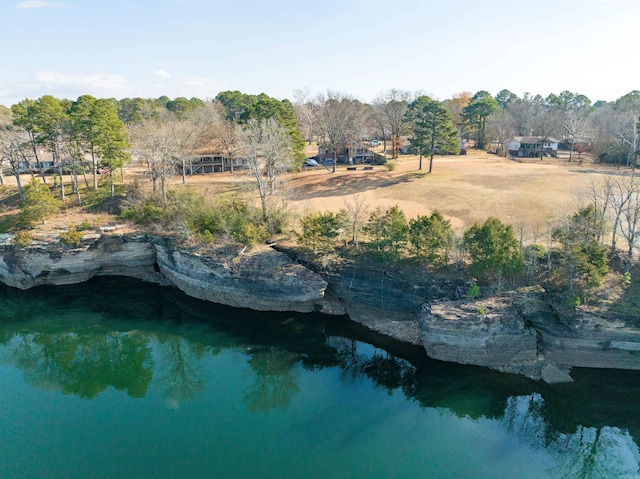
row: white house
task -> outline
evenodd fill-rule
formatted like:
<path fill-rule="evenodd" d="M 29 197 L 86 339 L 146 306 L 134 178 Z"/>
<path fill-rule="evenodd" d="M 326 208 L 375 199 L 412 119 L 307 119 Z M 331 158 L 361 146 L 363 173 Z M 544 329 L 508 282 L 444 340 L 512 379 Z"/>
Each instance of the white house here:
<path fill-rule="evenodd" d="M 558 144 L 558 140 L 550 137 L 545 138 L 540 136 L 519 136 L 513 138 L 508 144 L 508 148 L 509 155 L 519 157 L 528 157 L 532 158 L 541 156 L 541 152 L 544 152 L 544 156 L 557 156 Z"/>

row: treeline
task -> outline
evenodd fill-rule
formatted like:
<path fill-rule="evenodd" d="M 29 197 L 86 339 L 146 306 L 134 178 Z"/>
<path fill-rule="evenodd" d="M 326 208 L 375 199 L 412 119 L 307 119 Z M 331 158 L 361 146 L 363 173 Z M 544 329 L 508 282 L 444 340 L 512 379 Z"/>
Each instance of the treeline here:
<path fill-rule="evenodd" d="M 505 88 L 493 96 L 488 91 L 464 92 L 443 101 L 437 101 L 450 115 L 441 116 L 441 124 L 453 123 L 461 139 L 474 140 L 477 147 L 505 154 L 509 141 L 516 136 L 532 136 L 540 138 L 541 146 L 549 138 L 558 139 L 569 151 L 569 162 L 576 156 L 588 150 L 596 161 L 611 163 L 621 166 L 636 167 L 640 141 L 640 91 L 635 90 L 611 102 L 599 101 L 593 102 L 583 94 L 566 91 L 544 97 L 527 93 L 520 97 Z M 378 138 L 383 141 L 385 150 L 390 149 L 393 158 L 398 156 L 401 135 L 413 139 L 414 153 L 421 154 L 420 143 L 415 141 L 420 135 L 420 124 L 411 113 L 411 107 L 422 95 L 402 90 L 393 89 L 382 93 L 370 104 L 362 103 L 348 95 L 329 92 L 312 97 L 307 91 L 297 91 L 295 104 L 301 131 L 308 141 L 325 141 L 329 137 L 332 126 L 341 122 L 329 121 L 327 116 L 336 117 L 327 106 L 340 105 L 342 125 L 352 125 L 351 136 L 357 139 Z"/>
<path fill-rule="evenodd" d="M 167 207 L 167 182 L 181 170 L 184 182 L 190 165 L 199 151 L 226 157 L 232 169 L 238 160 L 252 172 L 261 198 L 266 205 L 267 196 L 275 191 L 278 176 L 283 172 L 297 167 L 303 158 L 304 142 L 300 134 L 293 105 L 287 100 L 281 101 L 263 95 L 248 95 L 237 92 L 221 92 L 214 101 L 206 102 L 195 99 L 161 97 L 157 99 L 126 98 L 122 100 L 98 99 L 85 94 L 75 101 L 63 100 L 47 95 L 36 100 L 26 99 L 0 112 L 0 184 L 4 183 L 3 174 L 7 171 L 15 177 L 21 197 L 24 197 L 20 175 L 24 173 L 39 174 L 43 182 L 47 182 L 45 174 L 55 172 L 62 201 L 68 186 L 63 175 L 71 175 L 71 189 L 82 205 L 81 191 L 90 189 L 88 174 L 94 176 L 91 189 L 98 190 L 98 173 L 107 171 L 114 196 L 114 172 L 124 166 L 133 156 L 145 165 L 154 192 L 159 191 L 163 205 Z M 265 206 L 264 217 L 268 215 Z"/>

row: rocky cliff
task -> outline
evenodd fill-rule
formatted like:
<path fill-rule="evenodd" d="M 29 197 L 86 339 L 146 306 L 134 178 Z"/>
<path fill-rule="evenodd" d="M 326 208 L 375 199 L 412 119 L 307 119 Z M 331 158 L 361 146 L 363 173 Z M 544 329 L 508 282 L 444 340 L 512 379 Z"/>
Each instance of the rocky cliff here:
<path fill-rule="evenodd" d="M 41 238 L 25 247 L 14 246 L 11 235 L 0 235 L 0 283 L 25 290 L 37 286 L 81 283 L 95 276 L 113 275 L 128 276 L 165 285 L 174 285 L 190 296 L 234 307 L 274 311 L 323 312 L 329 314 L 344 314 L 373 330 L 404 342 L 423 345 L 428 355 L 435 359 L 482 366 L 552 382 L 571 381 L 568 371 L 573 367 L 640 369 L 640 332 L 616 318 L 601 316 L 583 309 L 568 317 L 555 313 L 541 289 L 522 290 L 482 301 L 433 301 L 420 306 L 424 299 L 438 295 L 437 286 L 411 284 L 405 280 L 349 262 L 330 268 L 319 268 L 317 273 L 291 260 L 289 255 L 265 246 L 247 250 L 237 246 L 218 247 L 200 251 L 177 247 L 170 239 L 147 235 L 94 234 L 85 236 L 78 247 L 63 246 L 54 235 Z"/>
<path fill-rule="evenodd" d="M 255 248 L 246 253 L 239 248 L 221 248 L 211 251 L 204 255 L 177 249 L 159 244 L 155 244 L 157 263 L 161 272 L 170 282 L 189 295 L 201 299 L 231 306 L 266 311 L 287 311 L 310 312 L 321 308 L 327 283 L 319 276 L 300 265 L 293 263 L 289 257 L 266 246 Z"/>
<path fill-rule="evenodd" d="M 174 285 L 190 296 L 235 307 L 259 310 L 311 312 L 322 307 L 326 282 L 318 275 L 293 262 L 284 254 L 267 247 L 256 248 L 247 252 L 240 248 L 212 248 L 204 255 L 178 248 L 166 239 L 146 235 L 131 236 L 113 235 L 85 235 L 80 246 L 71 248 L 64 246 L 53 236 L 43 237 L 25 247 L 13 246 L 10 236 L 6 235 L 0 243 L 0 282 L 21 289 L 28 289 L 37 286 L 81 283 L 95 276 L 115 275 L 132 277 L 165 285 Z"/>
<path fill-rule="evenodd" d="M 529 288 L 484 301 L 447 301 L 424 305 L 420 314 L 419 321 L 421 341 L 430 357 L 447 361 L 484 366 L 506 372 L 522 374 L 535 379 L 543 379 L 548 382 L 572 381 L 567 372 L 573 367 L 598 368 L 614 368 L 640 370 L 640 330 L 626 326 L 623 321 L 603 317 L 584 310 L 577 310 L 571 317 L 563 318 L 554 313 L 542 290 Z"/>
<path fill-rule="evenodd" d="M 7 237 L 0 245 L 0 281 L 9 286 L 25 290 L 40 285 L 57 285 L 81 283 L 95 276 L 116 275 L 134 277 L 152 282 L 165 283 L 164 279 L 154 270 L 156 251 L 146 235 L 128 237 L 118 236 L 86 235 L 81 246 L 71 248 L 64 247 L 52 237 L 40 238 L 26 247 L 15 247 Z"/>

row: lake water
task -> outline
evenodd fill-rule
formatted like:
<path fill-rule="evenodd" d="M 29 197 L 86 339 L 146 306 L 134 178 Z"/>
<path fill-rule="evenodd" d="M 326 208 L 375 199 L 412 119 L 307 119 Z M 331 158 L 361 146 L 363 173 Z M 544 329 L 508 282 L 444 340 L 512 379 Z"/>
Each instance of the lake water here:
<path fill-rule="evenodd" d="M 0 287 L 0 478 L 392 478 L 640 478 L 640 372 L 574 370 L 576 383 L 553 388 L 519 377 L 429 360 L 419 348 L 408 347 L 376 335 L 341 319 L 298 314 L 266 314 L 221 307 L 188 298 L 177 291 L 121 278 L 107 278 L 75 286 L 37 289 L 26 292 Z"/>

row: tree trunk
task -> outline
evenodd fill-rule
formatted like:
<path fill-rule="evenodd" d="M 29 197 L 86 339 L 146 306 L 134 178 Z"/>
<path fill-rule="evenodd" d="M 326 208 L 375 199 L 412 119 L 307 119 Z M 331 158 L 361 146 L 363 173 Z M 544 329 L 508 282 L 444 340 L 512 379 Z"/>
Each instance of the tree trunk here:
<path fill-rule="evenodd" d="M 263 217 L 263 221 L 266 223 L 268 219 L 267 209 L 266 196 L 266 192 L 262 189 L 260 192 L 261 205 L 262 209 Z"/>
<path fill-rule="evenodd" d="M 92 172 L 93 176 L 94 190 L 97 190 L 98 186 L 97 173 L 97 168 L 94 149 L 93 145 L 91 146 L 92 166 Z"/>
<path fill-rule="evenodd" d="M 78 176 L 76 168 L 74 166 L 73 170 L 73 174 L 74 184 L 77 202 L 77 205 L 81 207 L 82 203 L 79 187 Z"/>
<path fill-rule="evenodd" d="M 59 163 L 59 168 L 60 181 L 61 201 L 65 202 L 65 194 L 63 176 L 62 167 Z"/>
<path fill-rule="evenodd" d="M 20 198 L 21 198 L 24 202 L 25 198 L 23 190 L 21 183 L 20 176 L 19 172 L 17 170 L 13 172 L 16 179 L 16 183 L 18 188 Z"/>
<path fill-rule="evenodd" d="M 573 139 L 572 139 L 571 143 L 569 159 L 568 161 L 570 162 L 572 161 L 572 157 L 574 149 L 574 145 L 575 143 Z"/>

